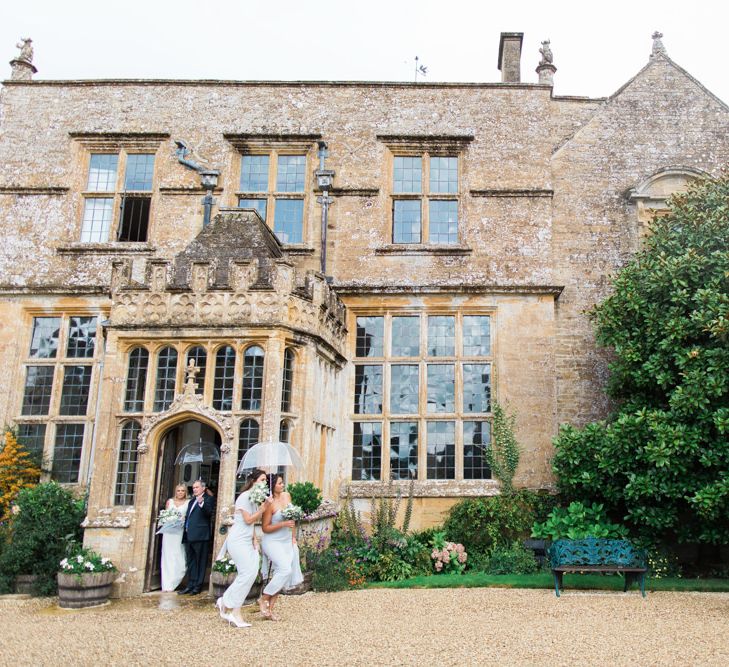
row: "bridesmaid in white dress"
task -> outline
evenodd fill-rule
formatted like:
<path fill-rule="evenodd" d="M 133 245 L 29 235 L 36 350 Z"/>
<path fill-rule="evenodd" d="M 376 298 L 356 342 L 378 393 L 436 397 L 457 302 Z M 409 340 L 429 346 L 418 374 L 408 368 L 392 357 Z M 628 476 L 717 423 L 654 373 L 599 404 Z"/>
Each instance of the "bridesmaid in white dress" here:
<path fill-rule="evenodd" d="M 182 543 L 183 527 L 189 501 L 187 494 L 187 487 L 181 484 L 176 487 L 174 497 L 167 500 L 165 508 L 177 511 L 180 515 L 182 523 L 178 531 L 162 533 L 162 542 L 161 571 L 162 590 L 167 592 L 175 590 L 185 576 L 186 570 L 186 560 L 184 547 Z"/>
<path fill-rule="evenodd" d="M 298 550 L 294 533 L 295 521 L 284 519 L 280 511 L 291 503 L 291 497 L 284 489 L 283 475 L 278 474 L 273 477 L 272 488 L 272 502 L 265 507 L 262 523 L 262 548 L 273 568 L 273 576 L 267 584 L 259 601 L 260 610 L 265 619 L 280 620 L 273 612 L 280 590 L 300 584 L 303 578 L 298 560 Z"/>
<path fill-rule="evenodd" d="M 254 525 L 263 516 L 265 508 L 271 499 L 267 498 L 259 509 L 250 499 L 250 490 L 256 482 L 266 481 L 266 473 L 257 469 L 248 475 L 243 491 L 236 500 L 235 505 L 234 521 L 226 539 L 225 548 L 236 564 L 238 574 L 233 583 L 228 587 L 223 596 L 216 601 L 221 617 L 240 628 L 251 626 L 241 618 L 240 610 L 258 574 L 259 562 L 259 553 L 255 546 Z"/>

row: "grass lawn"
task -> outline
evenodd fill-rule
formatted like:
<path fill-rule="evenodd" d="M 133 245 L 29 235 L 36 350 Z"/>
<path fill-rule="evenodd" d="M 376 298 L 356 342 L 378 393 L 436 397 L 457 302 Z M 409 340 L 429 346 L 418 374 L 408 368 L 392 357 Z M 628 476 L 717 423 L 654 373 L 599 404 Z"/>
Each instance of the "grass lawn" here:
<path fill-rule="evenodd" d="M 475 572 L 461 575 L 443 575 L 421 576 L 402 581 L 370 583 L 367 587 L 376 588 L 469 588 L 491 587 L 514 588 L 554 588 L 554 579 L 550 572 L 544 572 L 528 575 L 491 575 Z M 718 579 L 670 578 L 656 579 L 646 578 L 646 590 L 655 591 L 682 591 L 729 592 L 729 579 Z M 565 590 L 612 590 L 623 591 L 623 578 L 618 575 L 591 575 L 565 574 L 563 584 Z M 631 589 L 639 590 L 635 583 Z"/>

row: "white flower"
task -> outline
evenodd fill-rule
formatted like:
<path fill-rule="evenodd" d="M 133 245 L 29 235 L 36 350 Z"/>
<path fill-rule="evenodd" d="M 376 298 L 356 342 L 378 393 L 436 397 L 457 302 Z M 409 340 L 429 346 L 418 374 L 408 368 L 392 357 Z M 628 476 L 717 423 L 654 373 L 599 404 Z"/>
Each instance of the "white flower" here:
<path fill-rule="evenodd" d="M 110 561 L 108 558 L 104 557 L 101 559 L 101 563 L 104 565 L 108 564 Z"/>
<path fill-rule="evenodd" d="M 89 562 L 86 562 L 84 566 L 85 566 L 85 568 L 91 571 L 95 570 L 94 569 L 94 567 L 93 563 Z"/>
<path fill-rule="evenodd" d="M 84 560 L 83 556 L 79 555 L 78 555 L 76 559 L 78 563 L 83 563 L 84 561 Z"/>
<path fill-rule="evenodd" d="M 60 563 L 61 567 L 65 567 L 64 568 L 68 566 L 68 562 L 67 558 L 64 558 Z"/>

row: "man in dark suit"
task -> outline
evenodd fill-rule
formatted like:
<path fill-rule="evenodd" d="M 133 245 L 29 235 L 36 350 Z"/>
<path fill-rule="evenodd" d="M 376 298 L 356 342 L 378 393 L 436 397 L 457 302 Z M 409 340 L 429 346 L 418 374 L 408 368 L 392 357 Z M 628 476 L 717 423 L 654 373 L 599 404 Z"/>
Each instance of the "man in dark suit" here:
<path fill-rule="evenodd" d="M 185 546 L 187 561 L 187 587 L 177 594 L 196 594 L 200 593 L 206 569 L 211 531 L 211 518 L 214 512 L 214 499 L 206 493 L 206 484 L 201 480 L 196 480 L 192 485 L 193 497 L 189 504 L 186 516 L 182 541 Z"/>

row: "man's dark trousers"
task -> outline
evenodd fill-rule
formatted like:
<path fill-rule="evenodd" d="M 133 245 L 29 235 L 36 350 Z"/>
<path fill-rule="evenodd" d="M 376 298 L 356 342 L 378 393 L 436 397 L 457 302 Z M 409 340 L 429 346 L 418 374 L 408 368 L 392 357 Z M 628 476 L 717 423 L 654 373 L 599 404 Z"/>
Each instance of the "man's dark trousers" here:
<path fill-rule="evenodd" d="M 206 570 L 211 530 L 210 520 L 214 510 L 214 502 L 212 497 L 202 494 L 203 505 L 199 506 L 197 498 L 193 497 L 189 504 L 182 541 L 185 545 L 187 561 L 187 590 L 199 592 L 202 586 Z"/>

